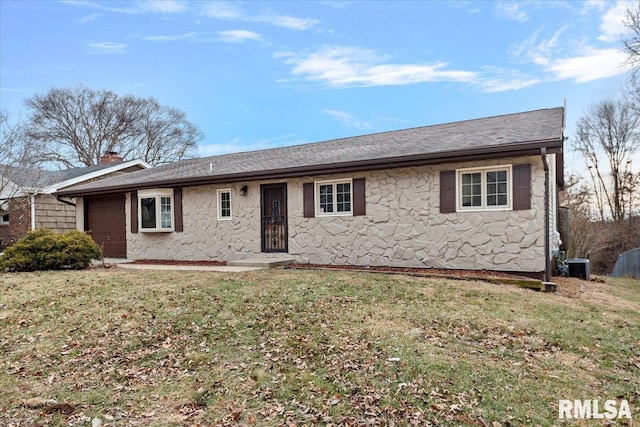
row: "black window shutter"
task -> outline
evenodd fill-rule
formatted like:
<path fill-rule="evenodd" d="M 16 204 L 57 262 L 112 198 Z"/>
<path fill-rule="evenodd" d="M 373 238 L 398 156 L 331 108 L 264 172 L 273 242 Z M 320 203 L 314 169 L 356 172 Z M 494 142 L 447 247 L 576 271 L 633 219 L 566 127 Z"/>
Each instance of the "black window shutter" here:
<path fill-rule="evenodd" d="M 512 175 L 513 185 L 512 189 L 513 197 L 513 210 L 526 210 L 531 209 L 531 164 L 520 164 L 512 166 Z"/>
<path fill-rule="evenodd" d="M 174 230 L 177 232 L 183 232 L 183 225 L 182 202 L 182 188 L 174 188 L 174 209 L 175 225 Z"/>
<path fill-rule="evenodd" d="M 311 218 L 315 217 L 315 209 L 314 204 L 315 206 L 314 193 L 314 183 L 303 183 L 303 216 L 306 218 Z"/>
<path fill-rule="evenodd" d="M 456 213 L 456 179 L 454 169 L 449 171 L 440 171 L 440 213 Z"/>
<path fill-rule="evenodd" d="M 131 233 L 138 233 L 138 202 L 137 191 L 132 191 L 130 199 L 130 213 Z"/>
<path fill-rule="evenodd" d="M 365 178 L 358 178 L 352 180 L 353 186 L 353 215 L 356 216 L 362 215 L 366 215 L 366 208 L 365 185 Z"/>

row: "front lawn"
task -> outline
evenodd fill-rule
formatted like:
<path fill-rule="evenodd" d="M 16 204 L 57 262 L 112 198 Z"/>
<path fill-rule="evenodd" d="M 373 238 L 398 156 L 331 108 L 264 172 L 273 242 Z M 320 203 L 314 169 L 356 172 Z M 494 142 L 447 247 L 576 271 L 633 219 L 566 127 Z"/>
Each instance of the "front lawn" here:
<path fill-rule="evenodd" d="M 478 282 L 337 271 L 271 270 L 234 274 L 185 271 L 144 271 L 102 268 L 82 271 L 0 274 L 0 426 L 66 425 L 141 426 L 222 425 L 473 425 L 477 426 L 566 425 L 558 416 L 558 399 L 583 399 L 629 401 L 635 423 L 640 419 L 640 281 L 607 278 L 605 283 L 561 280 L 558 293 L 552 294 Z M 633 425 L 626 418 L 616 425 Z"/>

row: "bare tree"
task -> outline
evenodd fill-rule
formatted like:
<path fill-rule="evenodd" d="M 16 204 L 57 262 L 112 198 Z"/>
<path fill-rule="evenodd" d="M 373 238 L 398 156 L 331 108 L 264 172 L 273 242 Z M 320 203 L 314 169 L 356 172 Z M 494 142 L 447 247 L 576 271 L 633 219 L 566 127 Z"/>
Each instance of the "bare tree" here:
<path fill-rule="evenodd" d="M 629 37 L 623 41 L 624 50 L 628 55 L 628 63 L 637 71 L 640 67 L 640 1 L 636 6 L 627 9 L 625 15 L 624 24 L 630 31 Z"/>
<path fill-rule="evenodd" d="M 627 98 L 630 100 L 631 107 L 638 111 L 640 110 L 640 1 L 634 7 L 630 7 L 626 9 L 625 17 L 623 22 L 629 31 L 625 39 L 622 40 L 624 52 L 627 54 L 627 64 L 630 68 L 630 72 L 628 78 L 628 84 L 625 90 Z"/>
<path fill-rule="evenodd" d="M 563 237 L 563 247 L 567 252 L 567 257 L 589 258 L 592 272 L 596 274 L 606 274 L 610 273 L 619 254 L 637 247 L 640 240 L 640 229 L 635 223 L 634 218 L 630 216 L 622 221 L 602 221 L 597 218 L 600 212 L 595 212 L 593 206 L 594 193 L 590 185 L 585 182 L 581 177 L 570 175 L 565 179 L 565 191 L 560 193 L 560 201 L 563 207 L 569 208 L 568 223 L 568 232 Z M 561 216 L 562 221 L 567 220 Z"/>
<path fill-rule="evenodd" d="M 13 213 L 21 210 L 30 203 L 27 196 L 23 195 L 20 181 L 25 168 L 29 169 L 30 177 L 39 178 L 39 169 L 33 167 L 37 161 L 37 152 L 29 139 L 25 137 L 24 129 L 19 122 L 11 120 L 9 114 L 4 111 L 0 111 L 0 221 L 3 225 L 0 235 L 0 251 L 9 244 L 15 241 L 19 236 L 14 228 L 3 227 Z"/>
<path fill-rule="evenodd" d="M 625 216 L 630 187 L 626 185 L 627 179 L 626 171 L 628 163 L 640 147 L 640 139 L 638 133 L 640 118 L 627 102 L 619 101 L 604 100 L 594 105 L 577 123 L 577 137 L 574 143 L 574 149 L 581 154 L 591 175 L 601 218 L 603 222 L 608 212 L 614 220 L 622 220 Z"/>
<path fill-rule="evenodd" d="M 565 184 L 565 191 L 560 193 L 561 201 L 562 205 L 570 210 L 567 235 L 563 237 L 563 242 L 564 248 L 567 252 L 569 257 L 587 257 L 593 245 L 593 237 L 590 231 L 594 228 L 591 225 L 594 219 L 591 201 L 593 195 L 589 187 L 582 182 L 580 178 L 574 175 L 567 176 Z"/>
<path fill-rule="evenodd" d="M 142 108 L 142 117 L 136 125 L 139 134 L 138 145 L 135 149 L 137 156 L 154 165 L 172 160 L 186 158 L 194 147 L 196 142 L 202 139 L 202 133 L 194 126 L 187 122 L 185 114 L 174 108 L 162 107 L 155 99 L 147 99 Z"/>
<path fill-rule="evenodd" d="M 121 96 L 106 90 L 97 91 L 81 86 L 73 88 L 53 88 L 43 95 L 36 95 L 25 101 L 29 111 L 28 136 L 43 147 L 42 160 L 64 167 L 97 165 L 100 157 L 107 152 L 117 152 L 126 159 L 142 159 L 153 165 L 179 160 L 188 157 L 203 136 L 198 128 L 186 120 L 185 114 L 178 110 L 160 105 L 154 98 L 138 98 L 131 95 Z"/>
<path fill-rule="evenodd" d="M 13 190 L 10 188 L 13 176 L 19 168 L 34 166 L 37 161 L 38 153 L 32 141 L 26 137 L 23 126 L 18 122 L 11 121 L 9 113 L 5 111 L 0 111 L 0 203 L 13 196 Z"/>

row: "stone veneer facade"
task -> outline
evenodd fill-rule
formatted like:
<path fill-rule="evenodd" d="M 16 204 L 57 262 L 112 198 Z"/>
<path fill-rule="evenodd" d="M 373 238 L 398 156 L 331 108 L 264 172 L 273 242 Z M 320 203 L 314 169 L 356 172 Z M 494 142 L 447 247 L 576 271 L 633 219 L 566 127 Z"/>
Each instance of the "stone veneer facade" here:
<path fill-rule="evenodd" d="M 385 266 L 535 272 L 544 271 L 544 172 L 540 156 L 506 159 L 445 165 L 424 166 L 277 180 L 244 182 L 183 188 L 183 232 L 161 233 L 130 233 L 129 193 L 126 202 L 128 254 L 129 259 L 232 260 L 255 256 L 261 254 L 260 225 L 260 184 L 287 182 L 289 249 L 288 255 L 300 263 L 371 266 Z M 532 164 L 531 209 L 441 214 L 439 208 L 439 174 L 441 170 L 513 164 L 528 163 Z M 365 177 L 366 216 L 303 218 L 303 183 L 323 180 Z M 232 220 L 217 220 L 216 189 L 232 189 Z M 244 185 L 248 186 L 248 194 L 240 197 L 239 190 Z M 550 155 L 550 165 L 556 164 Z"/>

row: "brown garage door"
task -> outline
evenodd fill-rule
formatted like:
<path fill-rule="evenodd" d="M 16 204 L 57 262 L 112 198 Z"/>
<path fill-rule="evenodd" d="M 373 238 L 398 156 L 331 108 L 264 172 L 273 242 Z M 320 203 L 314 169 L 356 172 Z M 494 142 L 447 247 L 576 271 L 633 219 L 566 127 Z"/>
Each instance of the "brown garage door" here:
<path fill-rule="evenodd" d="M 105 257 L 126 258 L 126 229 L 125 206 L 125 194 L 113 196 L 92 198 L 85 198 L 85 229 L 101 247 Z"/>

